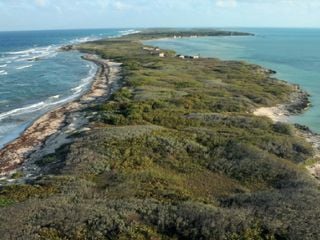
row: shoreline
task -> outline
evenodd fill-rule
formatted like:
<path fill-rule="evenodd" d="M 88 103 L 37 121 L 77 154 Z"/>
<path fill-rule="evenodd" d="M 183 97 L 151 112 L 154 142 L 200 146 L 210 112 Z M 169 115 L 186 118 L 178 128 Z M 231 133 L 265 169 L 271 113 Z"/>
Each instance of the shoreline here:
<path fill-rule="evenodd" d="M 253 111 L 253 115 L 262 117 L 266 117 L 270 118 L 274 122 L 279 122 L 292 124 L 295 128 L 295 132 L 296 136 L 300 137 L 306 140 L 312 146 L 314 153 L 312 160 L 313 160 L 311 165 L 307 165 L 306 168 L 311 175 L 318 180 L 320 180 L 320 134 L 312 131 L 309 127 L 294 123 L 290 123 L 288 118 L 291 116 L 303 113 L 305 111 L 310 107 L 309 94 L 301 89 L 300 86 L 291 84 L 288 81 L 287 83 L 295 87 L 295 91 L 291 94 L 289 102 L 272 107 L 264 107 L 258 108 Z"/>
<path fill-rule="evenodd" d="M 306 168 L 311 175 L 315 178 L 320 181 L 320 133 L 316 133 L 312 131 L 309 127 L 302 125 L 294 123 L 289 123 L 289 117 L 292 116 L 301 114 L 308 109 L 311 105 L 310 99 L 310 94 L 302 89 L 300 85 L 291 83 L 287 81 L 282 81 L 293 88 L 293 91 L 290 97 L 288 102 L 284 103 L 271 107 L 262 107 L 258 108 L 251 112 L 254 116 L 266 117 L 270 118 L 274 123 L 279 122 L 292 124 L 295 128 L 295 134 L 300 137 L 306 140 L 312 146 L 314 153 L 312 160 L 312 164 L 306 166 Z M 276 73 L 276 71 L 264 67 L 260 65 L 257 65 L 265 72 L 271 75 Z M 164 37 L 155 40 L 159 41 L 163 41 L 175 39 L 189 38 L 187 37 L 174 38 L 172 37 Z M 149 40 L 143 40 L 142 43 L 147 43 L 156 39 L 151 39 Z"/>
<path fill-rule="evenodd" d="M 264 116 L 268 117 L 274 121 L 275 122 L 288 122 L 288 118 L 293 115 L 297 115 L 302 113 L 307 110 L 310 106 L 310 104 L 311 104 L 309 99 L 310 95 L 305 91 L 300 88 L 300 86 L 286 82 L 289 86 L 292 86 L 293 90 L 293 91 L 290 96 L 288 102 L 276 105 L 277 106 L 269 107 L 264 107 L 258 108 L 253 111 L 253 115 L 258 116 Z"/>
<path fill-rule="evenodd" d="M 119 80 L 121 79 L 120 70 L 121 63 L 118 63 L 102 59 L 95 55 L 87 54 L 82 58 L 88 61 L 94 62 L 98 67 L 97 71 L 92 81 L 91 86 L 84 94 L 77 99 L 67 103 L 41 116 L 35 121 L 16 139 L 0 150 L 0 176 L 2 180 L 6 180 L 11 175 L 21 170 L 29 178 L 39 174 L 34 162 L 46 155 L 52 153 L 61 146 L 72 141 L 69 137 L 76 132 L 88 131 L 89 117 L 82 111 L 90 106 L 106 100 L 119 86 Z"/>

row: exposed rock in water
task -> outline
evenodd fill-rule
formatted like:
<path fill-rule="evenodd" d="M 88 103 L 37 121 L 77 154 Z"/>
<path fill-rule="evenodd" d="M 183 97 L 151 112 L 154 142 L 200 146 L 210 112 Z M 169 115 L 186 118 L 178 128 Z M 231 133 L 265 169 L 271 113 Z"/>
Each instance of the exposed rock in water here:
<path fill-rule="evenodd" d="M 257 72 L 260 73 L 269 75 L 273 75 L 277 73 L 275 70 L 264 68 L 260 66 L 257 66 Z"/>
<path fill-rule="evenodd" d="M 270 74 L 275 74 L 278 73 L 274 70 L 270 69 L 266 69 L 267 73 Z"/>
<path fill-rule="evenodd" d="M 71 51 L 75 49 L 73 45 L 67 45 L 62 47 L 59 49 L 62 51 Z"/>
<path fill-rule="evenodd" d="M 293 115 L 298 114 L 302 112 L 310 106 L 310 101 L 309 99 L 310 95 L 306 92 L 303 90 L 298 87 L 300 86 L 295 86 L 297 89 L 297 91 L 293 94 L 290 102 L 286 105 L 286 109 L 289 113 Z"/>
<path fill-rule="evenodd" d="M 293 125 L 295 126 L 295 128 L 302 131 L 312 133 L 311 129 L 307 126 L 306 125 L 302 125 L 297 123 Z"/>

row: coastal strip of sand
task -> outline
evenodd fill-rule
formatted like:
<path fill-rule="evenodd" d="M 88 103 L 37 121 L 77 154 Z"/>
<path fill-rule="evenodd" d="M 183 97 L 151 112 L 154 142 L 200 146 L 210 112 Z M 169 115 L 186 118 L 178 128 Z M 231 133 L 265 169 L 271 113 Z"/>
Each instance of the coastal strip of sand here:
<path fill-rule="evenodd" d="M 121 64 L 99 58 L 98 56 L 89 54 L 83 57 L 83 58 L 98 65 L 98 69 L 93 81 L 90 89 L 83 95 L 77 99 L 47 113 L 36 120 L 31 126 L 27 128 L 21 136 L 1 149 L 0 154 L 0 176 L 5 180 L 10 179 L 10 175 L 18 170 L 23 171 L 27 178 L 31 178 L 40 174 L 37 169 L 35 161 L 48 154 L 54 153 L 59 147 L 72 141 L 71 135 L 78 132 L 91 130 L 88 127 L 89 119 L 84 110 L 90 106 L 107 100 L 112 93 L 120 87 L 121 73 Z"/>
<path fill-rule="evenodd" d="M 310 106 L 309 97 L 308 93 L 307 93 L 296 86 L 296 91 L 293 92 L 288 103 L 282 104 L 272 107 L 262 107 L 254 110 L 253 114 L 257 116 L 264 116 L 269 118 L 275 122 L 280 122 L 289 123 L 289 117 L 303 112 Z M 307 166 L 307 170 L 311 173 L 311 175 L 320 180 L 320 134 L 316 133 L 312 131 L 306 126 L 295 124 L 295 134 L 300 137 L 303 138 L 312 145 L 314 152 L 313 160 L 311 165 Z"/>
<path fill-rule="evenodd" d="M 270 107 L 263 107 L 256 109 L 253 113 L 254 115 L 259 116 L 264 116 L 268 117 L 274 121 L 275 122 L 287 122 L 288 115 L 287 114 L 283 105 L 278 105 L 280 106 Z"/>

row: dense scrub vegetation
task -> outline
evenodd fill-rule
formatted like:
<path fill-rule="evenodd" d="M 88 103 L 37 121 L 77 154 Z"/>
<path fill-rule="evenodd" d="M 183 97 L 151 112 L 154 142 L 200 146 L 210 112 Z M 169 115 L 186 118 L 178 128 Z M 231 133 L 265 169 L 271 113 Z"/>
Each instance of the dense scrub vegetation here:
<path fill-rule="evenodd" d="M 199 37 L 204 36 L 208 37 L 209 36 L 246 36 L 251 35 L 253 34 L 243 32 L 235 31 L 216 30 L 203 28 L 201 29 L 198 28 L 194 29 L 186 29 L 188 28 L 177 29 L 165 28 L 159 29 L 155 28 L 157 29 L 147 29 L 142 32 L 128 35 L 126 38 L 138 40 L 141 40 L 148 39 L 146 40 L 155 39 L 173 37 L 173 36 L 180 37 L 186 37 L 195 36 Z"/>
<path fill-rule="evenodd" d="M 320 194 L 317 186 L 303 168 L 303 163 L 313 155 L 309 145 L 295 136 L 293 127 L 282 123 L 273 124 L 270 119 L 252 116 L 251 110 L 260 106 L 271 106 L 288 100 L 292 87 L 274 79 L 260 67 L 240 62 L 226 62 L 213 59 L 185 60 L 174 58 L 174 53 L 169 51 L 164 59 L 142 49 L 142 44 L 128 37 L 120 38 L 84 44 L 79 47 L 82 51 L 95 53 L 122 63 L 123 87 L 113 95 L 109 102 L 87 109 L 87 114 L 94 117 L 90 123 L 92 131 L 76 134 L 73 143 L 64 146 L 37 163 L 43 168 L 44 176 L 26 185 L 5 187 L 0 192 L 0 233 L 3 239 L 217 239 L 225 240 L 320 239 L 320 230 L 318 223 Z"/>

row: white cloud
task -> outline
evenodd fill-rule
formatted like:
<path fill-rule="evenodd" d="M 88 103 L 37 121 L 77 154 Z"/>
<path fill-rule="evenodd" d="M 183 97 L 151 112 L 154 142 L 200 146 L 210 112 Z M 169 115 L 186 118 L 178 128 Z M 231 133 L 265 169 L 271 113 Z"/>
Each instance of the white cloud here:
<path fill-rule="evenodd" d="M 124 2 L 120 1 L 116 1 L 113 3 L 113 7 L 117 10 L 121 11 L 133 9 L 134 7 L 134 6 Z"/>
<path fill-rule="evenodd" d="M 41 7 L 45 6 L 47 3 L 47 1 L 45 0 L 35 0 L 36 5 L 37 5 Z"/>
<path fill-rule="evenodd" d="M 217 0 L 216 2 L 216 6 L 224 8 L 233 8 L 237 7 L 238 3 L 237 4 L 237 0 Z"/>

